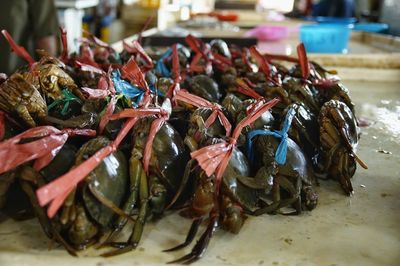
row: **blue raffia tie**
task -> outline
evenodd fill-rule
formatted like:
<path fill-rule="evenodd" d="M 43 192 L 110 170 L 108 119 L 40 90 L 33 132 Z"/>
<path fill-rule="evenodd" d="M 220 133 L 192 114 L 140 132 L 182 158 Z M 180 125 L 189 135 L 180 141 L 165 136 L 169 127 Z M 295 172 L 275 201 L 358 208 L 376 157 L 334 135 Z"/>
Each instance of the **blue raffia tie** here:
<path fill-rule="evenodd" d="M 163 77 L 169 77 L 171 76 L 171 72 L 166 66 L 164 62 L 164 60 L 171 56 L 172 54 L 172 50 L 170 47 L 161 57 L 156 63 L 156 64 L 155 68 L 157 73 L 158 73 Z"/>
<path fill-rule="evenodd" d="M 114 84 L 114 86 L 117 92 L 125 96 L 126 98 L 131 99 L 135 98 L 135 102 L 133 102 L 134 107 L 138 107 L 140 103 L 144 97 L 145 91 L 136 86 L 135 86 L 128 82 L 122 79 L 119 70 L 114 70 L 111 75 L 111 78 Z M 154 84 L 150 84 L 150 89 L 154 94 L 155 88 Z M 162 92 L 158 91 L 157 92 L 158 96 L 163 96 Z"/>
<path fill-rule="evenodd" d="M 157 73 L 161 75 L 163 77 L 171 77 L 171 72 L 167 67 L 164 62 L 166 59 L 172 55 L 172 48 L 169 48 L 161 57 L 156 63 L 155 69 Z M 179 44 L 177 44 L 177 47 L 178 49 L 182 46 Z"/>
<path fill-rule="evenodd" d="M 272 131 L 263 129 L 254 130 L 248 133 L 247 138 L 246 147 L 248 157 L 252 162 L 254 158 L 253 149 L 253 140 L 255 136 L 262 135 L 269 135 L 281 140 L 279 145 L 275 154 L 275 161 L 280 165 L 284 165 L 286 162 L 288 139 L 288 131 L 291 125 L 293 118 L 295 114 L 295 109 L 289 109 L 287 113 L 281 130 L 277 131 L 276 130 Z"/>

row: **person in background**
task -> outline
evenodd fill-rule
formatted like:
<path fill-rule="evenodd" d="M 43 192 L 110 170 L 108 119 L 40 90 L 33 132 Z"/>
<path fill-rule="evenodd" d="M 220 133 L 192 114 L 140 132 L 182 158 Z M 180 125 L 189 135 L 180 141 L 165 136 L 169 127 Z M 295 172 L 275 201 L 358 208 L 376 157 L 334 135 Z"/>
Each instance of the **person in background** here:
<path fill-rule="evenodd" d="M 334 17 L 354 17 L 354 0 L 296 0 L 294 6 L 294 11 L 289 15 L 294 16 L 312 16 L 317 17 L 315 16 Z"/>
<path fill-rule="evenodd" d="M 58 43 L 57 38 L 59 31 L 59 27 L 56 8 L 53 0 L 1 0 L 2 8 L 0 11 L 0 29 L 6 29 L 18 45 L 23 46 L 33 57 L 36 49 L 41 49 L 45 50 L 52 55 L 56 55 L 58 51 Z M 10 47 L 2 35 L 0 37 L 0 73 L 10 74 L 26 63 L 16 55 L 12 53 Z"/>
<path fill-rule="evenodd" d="M 117 0 L 100 0 L 95 10 L 94 18 L 95 22 L 95 35 L 103 40 L 103 41 L 108 42 L 109 40 L 109 27 L 114 20 L 116 19 L 117 13 L 117 8 L 119 1 Z"/>
<path fill-rule="evenodd" d="M 322 0 L 317 3 L 313 5 L 313 10 L 312 15 L 314 16 L 335 17 L 339 17 L 346 18 L 353 17 L 355 16 L 354 9 L 354 0 Z"/>

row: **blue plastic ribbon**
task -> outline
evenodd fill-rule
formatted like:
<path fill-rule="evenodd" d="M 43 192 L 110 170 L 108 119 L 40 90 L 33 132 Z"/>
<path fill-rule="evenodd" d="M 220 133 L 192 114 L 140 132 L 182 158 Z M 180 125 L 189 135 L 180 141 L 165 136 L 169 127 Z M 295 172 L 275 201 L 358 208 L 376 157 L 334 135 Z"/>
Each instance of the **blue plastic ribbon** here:
<path fill-rule="evenodd" d="M 172 55 L 172 48 L 169 48 L 161 57 L 156 63 L 156 64 L 155 68 L 157 73 L 164 77 L 169 77 L 171 76 L 171 72 L 167 67 L 163 61 Z"/>
<path fill-rule="evenodd" d="M 145 91 L 136 86 L 135 86 L 128 82 L 122 79 L 119 70 L 116 70 L 112 72 L 111 77 L 112 80 L 117 93 L 119 93 L 125 96 L 126 98 L 131 99 L 135 98 L 135 102 L 133 102 L 134 107 L 137 107 L 140 103 L 144 97 L 144 95 Z"/>
<path fill-rule="evenodd" d="M 111 77 L 112 80 L 117 93 L 123 94 L 126 98 L 130 99 L 134 99 L 135 97 L 135 101 L 133 102 L 133 106 L 135 107 L 139 106 L 140 103 L 144 97 L 145 93 L 145 90 L 133 85 L 130 83 L 122 79 L 119 70 L 116 70 L 112 72 Z M 149 87 L 151 92 L 153 93 L 156 91 L 155 86 L 155 84 L 150 84 Z M 163 93 L 157 90 L 157 94 L 160 96 L 164 96 Z"/>
<path fill-rule="evenodd" d="M 171 77 L 171 72 L 167 67 L 164 62 L 167 58 L 171 56 L 173 51 L 172 48 L 168 48 L 167 50 L 160 58 L 156 63 L 155 69 L 157 73 L 161 75 L 163 77 Z M 181 44 L 177 44 L 177 45 L 178 50 L 181 46 Z"/>
<path fill-rule="evenodd" d="M 295 110 L 291 108 L 287 113 L 283 124 L 281 130 L 277 131 L 276 130 L 272 131 L 263 129 L 254 130 L 248 133 L 246 145 L 248 157 L 252 162 L 254 158 L 253 149 L 253 140 L 256 136 L 261 135 L 269 135 L 281 140 L 279 145 L 275 154 L 275 160 L 279 165 L 283 165 L 286 163 L 288 139 L 288 132 L 295 114 Z"/>

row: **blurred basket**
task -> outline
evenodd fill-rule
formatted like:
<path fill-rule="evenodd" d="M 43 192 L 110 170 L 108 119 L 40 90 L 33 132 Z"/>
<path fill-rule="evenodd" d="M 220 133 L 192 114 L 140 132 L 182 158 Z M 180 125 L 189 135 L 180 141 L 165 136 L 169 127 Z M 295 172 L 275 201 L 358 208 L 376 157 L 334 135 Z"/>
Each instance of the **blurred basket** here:
<path fill-rule="evenodd" d="M 333 24 L 323 23 L 325 24 L 320 24 L 302 25 L 300 28 L 300 41 L 304 43 L 307 52 L 314 53 L 346 53 L 351 32 L 353 26 L 351 23 L 350 25 L 339 23 Z"/>

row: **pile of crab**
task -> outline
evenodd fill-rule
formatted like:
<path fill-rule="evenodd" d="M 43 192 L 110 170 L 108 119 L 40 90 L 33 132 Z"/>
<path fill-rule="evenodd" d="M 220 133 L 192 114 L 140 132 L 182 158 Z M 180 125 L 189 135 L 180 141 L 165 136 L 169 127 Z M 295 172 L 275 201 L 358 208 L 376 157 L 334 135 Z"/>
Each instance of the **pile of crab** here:
<path fill-rule="evenodd" d="M 111 256 L 135 249 L 140 241 L 146 221 L 152 218 L 161 218 L 167 212 L 179 211 L 182 216 L 192 219 L 193 223 L 184 243 L 167 251 L 172 251 L 188 246 L 196 236 L 198 230 L 204 222 L 205 229 L 189 254 L 173 262 L 191 263 L 203 255 L 215 230 L 222 229 L 238 234 L 247 215 L 276 214 L 297 214 L 317 207 L 317 178 L 336 180 L 348 196 L 354 191 L 350 180 L 355 172 L 357 163 L 366 168 L 355 152 L 359 139 L 359 132 L 352 102 L 345 87 L 341 84 L 334 71 L 329 71 L 308 60 L 302 43 L 297 48 L 297 57 L 261 54 L 255 46 L 248 48 L 229 46 L 221 39 L 206 43 L 190 35 L 186 39 L 186 45 L 178 44 L 150 57 L 137 41 L 124 44 L 124 50 L 119 53 L 93 36 L 82 39 L 79 53 L 68 54 L 66 32 L 61 30 L 63 53 L 57 58 L 39 51 L 40 58 L 37 62 L 21 47 L 16 44 L 6 31 L 1 31 L 14 52 L 27 61 L 27 65 L 8 77 L 2 74 L 0 90 L 0 207 L 6 207 L 10 184 L 17 184 L 28 197 L 31 209 L 37 217 L 46 235 L 62 244 L 71 254 L 90 245 L 109 248 L 102 256 Z M 133 227 L 127 242 L 117 241 L 122 228 L 133 223 Z"/>

